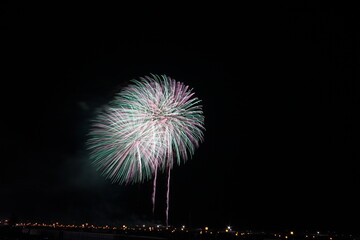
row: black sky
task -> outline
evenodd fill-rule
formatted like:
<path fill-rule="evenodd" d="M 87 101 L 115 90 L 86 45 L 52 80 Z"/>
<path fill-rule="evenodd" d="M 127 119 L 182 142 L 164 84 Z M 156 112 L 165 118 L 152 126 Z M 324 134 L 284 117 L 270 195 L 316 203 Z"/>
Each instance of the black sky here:
<path fill-rule="evenodd" d="M 357 226 L 353 219 L 360 214 L 358 192 L 360 183 L 359 170 L 356 166 L 359 156 L 359 125 L 358 86 L 359 20 L 356 13 L 327 10 L 305 5 L 255 8 L 227 6 L 163 6 L 165 10 L 159 8 L 95 5 L 13 3 L 4 6 L 1 11 L 1 68 L 3 153 L 0 170 L 0 219 L 14 214 L 24 221 L 58 221 L 72 223 L 90 222 L 102 224 L 151 221 L 151 183 L 128 186 L 114 185 L 104 179 L 90 166 L 84 144 L 89 127 L 89 120 L 95 116 L 95 111 L 111 100 L 113 95 L 132 79 L 152 73 L 166 74 L 193 87 L 198 97 L 203 100 L 206 127 L 205 140 L 190 162 L 173 170 L 171 188 L 170 223 L 200 226 L 208 225 L 221 227 L 229 224 L 242 228 L 288 228 L 357 231 Z M 159 180 L 159 189 L 156 219 L 164 221 L 165 179 L 163 175 Z"/>

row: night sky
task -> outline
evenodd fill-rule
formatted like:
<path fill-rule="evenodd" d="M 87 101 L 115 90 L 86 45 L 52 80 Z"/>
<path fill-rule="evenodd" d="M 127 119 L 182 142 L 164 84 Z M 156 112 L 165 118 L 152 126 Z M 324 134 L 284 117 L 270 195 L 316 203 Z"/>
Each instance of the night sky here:
<path fill-rule="evenodd" d="M 131 80 L 152 73 L 168 75 L 194 88 L 196 94 L 203 102 L 206 132 L 205 139 L 191 160 L 172 171 L 169 220 L 170 224 L 223 227 L 229 225 L 240 228 L 275 229 L 279 228 L 351 231 L 358 231 L 360 171 L 356 164 L 359 159 L 359 88 L 355 85 L 359 77 L 359 20 L 356 13 L 325 10 L 306 5 L 274 7 L 209 5 L 205 6 L 172 5 L 159 7 L 145 6 L 50 4 L 18 3 L 3 5 L 1 12 L 1 46 L 2 148 L 0 174 L 0 218 L 15 216 L 21 221 L 108 224 L 164 222 L 166 174 L 159 176 L 155 218 L 151 213 L 151 194 L 152 182 L 127 186 L 112 184 L 91 167 L 85 144 L 90 121 L 98 110 Z"/>

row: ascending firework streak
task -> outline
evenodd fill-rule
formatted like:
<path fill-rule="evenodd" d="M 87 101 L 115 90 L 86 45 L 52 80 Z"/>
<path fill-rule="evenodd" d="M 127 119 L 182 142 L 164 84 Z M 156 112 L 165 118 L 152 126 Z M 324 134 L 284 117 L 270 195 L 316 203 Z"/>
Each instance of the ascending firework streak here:
<path fill-rule="evenodd" d="M 151 75 L 135 80 L 131 84 L 116 95 L 114 99 L 93 122 L 88 145 L 92 162 L 105 177 L 113 182 L 126 184 L 142 182 L 154 178 L 152 200 L 154 213 L 157 171 L 167 171 L 168 177 L 167 192 L 166 225 L 168 225 L 170 171 L 174 165 L 187 161 L 188 155 L 192 156 L 195 150 L 203 139 L 204 123 L 204 118 L 199 99 L 193 96 L 192 90 L 182 83 L 163 75 Z"/>

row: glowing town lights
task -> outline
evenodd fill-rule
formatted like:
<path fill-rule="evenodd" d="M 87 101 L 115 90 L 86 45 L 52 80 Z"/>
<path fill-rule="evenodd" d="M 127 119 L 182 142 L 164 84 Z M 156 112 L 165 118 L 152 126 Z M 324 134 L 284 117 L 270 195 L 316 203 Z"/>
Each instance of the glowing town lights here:
<path fill-rule="evenodd" d="M 85 223 L 76 225 L 64 224 L 58 222 L 42 223 L 23 222 L 14 224 L 14 226 L 25 228 L 31 228 L 31 227 L 43 229 L 49 228 L 53 230 L 54 224 L 57 229 L 67 231 L 82 231 L 87 230 L 93 232 L 98 232 L 96 229 L 100 230 L 105 229 L 108 233 L 121 234 L 126 234 L 133 235 L 141 232 L 144 233 L 151 234 L 151 236 L 155 236 L 161 232 L 167 236 L 174 234 L 180 234 L 173 236 L 189 236 L 189 238 L 198 236 L 198 238 L 204 237 L 209 238 L 214 237 L 215 240 L 218 237 L 224 236 L 225 238 L 230 237 L 231 239 L 246 238 L 247 235 L 252 235 L 255 237 L 259 234 L 263 234 L 264 232 L 260 233 L 249 231 L 238 231 L 230 226 L 226 226 L 226 225 L 219 229 L 213 229 L 210 227 L 206 226 L 194 229 L 184 225 L 166 227 L 165 225 L 150 225 L 142 224 L 126 226 L 128 225 L 118 225 L 115 227 L 110 225 L 96 226 L 90 223 Z M 331 240 L 338 239 L 334 235 L 329 232 L 328 234 L 321 234 L 320 232 L 317 238 L 317 233 L 316 231 L 311 234 L 307 232 L 296 232 L 296 236 L 303 236 L 303 240 L 307 239 L 311 239 L 315 240 L 321 238 L 324 240 Z M 295 232 L 288 230 L 282 235 L 278 233 L 265 233 L 275 240 L 294 240 Z M 345 235 L 351 238 L 344 238 L 344 240 L 360 240 L 357 238 L 352 238 L 352 235 Z M 5 219 L 0 222 L 4 223 Z M 187 231 L 189 235 L 185 234 Z M 253 239 L 251 237 L 247 240 Z"/>

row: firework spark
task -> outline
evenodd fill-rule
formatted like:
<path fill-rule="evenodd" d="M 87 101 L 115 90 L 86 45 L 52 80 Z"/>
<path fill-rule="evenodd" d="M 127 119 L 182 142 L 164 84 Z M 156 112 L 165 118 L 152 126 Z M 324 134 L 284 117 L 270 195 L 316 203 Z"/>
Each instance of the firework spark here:
<path fill-rule="evenodd" d="M 195 97 L 191 89 L 182 83 L 164 75 L 151 75 L 133 81 L 128 87 L 124 88 L 96 119 L 93 123 L 88 142 L 88 147 L 91 152 L 90 157 L 97 168 L 104 176 L 114 182 L 127 184 L 141 182 L 155 177 L 154 185 L 153 202 L 155 198 L 156 178 L 157 171 L 171 170 L 175 164 L 187 161 L 188 157 L 193 155 L 195 150 L 203 139 L 204 123 L 204 118 L 199 99 Z"/>

